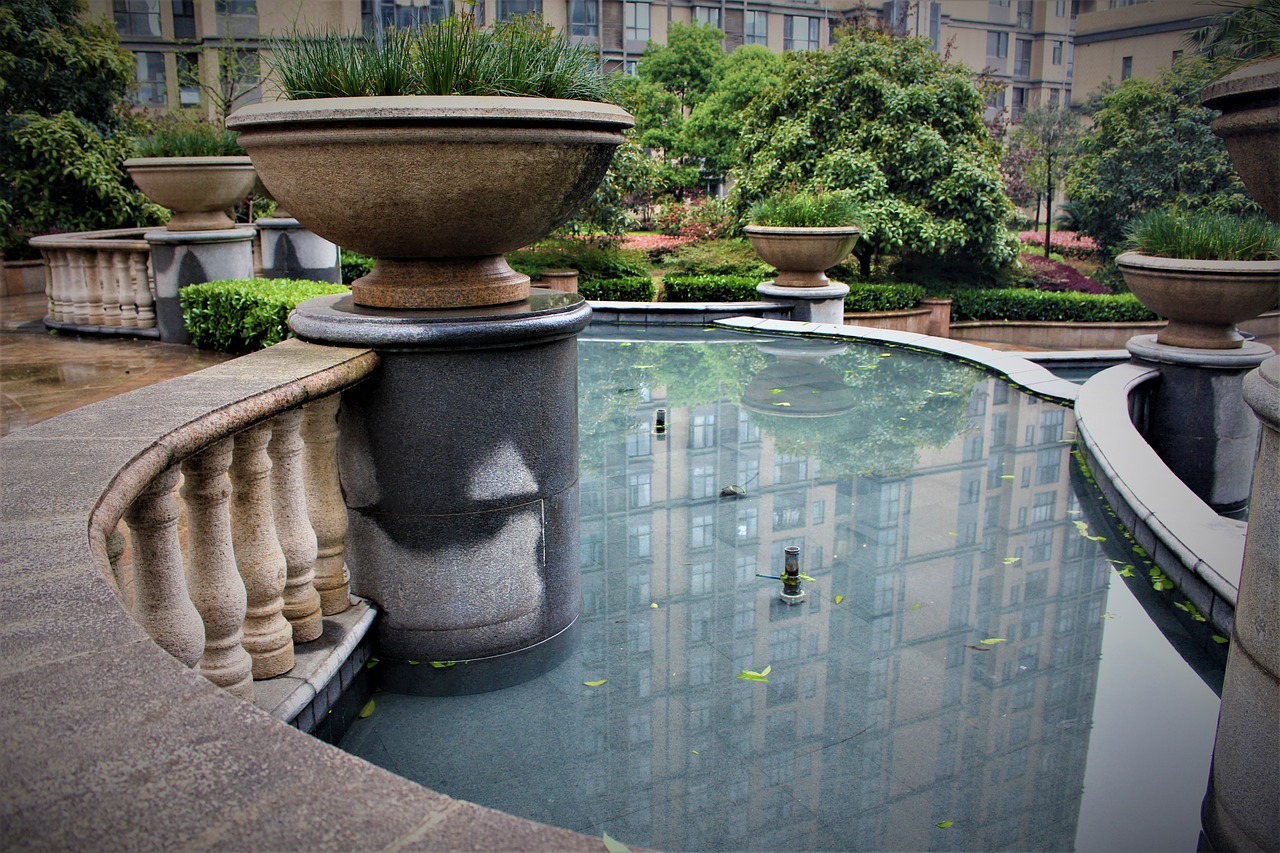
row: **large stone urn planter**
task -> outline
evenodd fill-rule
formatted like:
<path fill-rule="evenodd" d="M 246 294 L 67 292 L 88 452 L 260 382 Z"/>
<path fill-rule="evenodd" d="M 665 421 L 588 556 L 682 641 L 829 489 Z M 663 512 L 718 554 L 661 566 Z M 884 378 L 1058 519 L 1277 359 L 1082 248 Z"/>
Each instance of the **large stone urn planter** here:
<path fill-rule="evenodd" d="M 249 156 L 219 156 L 215 157 L 155 157 L 126 159 L 124 165 L 131 177 L 145 195 L 154 202 L 173 211 L 173 215 L 166 227 L 169 231 L 202 231 L 234 228 L 235 224 L 227 212 L 251 193 L 255 183 L 255 172 Z"/>
<path fill-rule="evenodd" d="M 373 271 L 352 284 L 353 302 L 367 308 L 438 309 L 520 302 L 529 295 L 529 278 L 509 268 L 503 254 L 537 241 L 568 219 L 593 194 L 633 118 L 625 110 L 609 104 L 538 98 L 436 96 L 390 96 L 289 101 L 250 105 L 228 118 L 269 192 L 305 227 L 339 245 L 378 258 Z"/>
<path fill-rule="evenodd" d="M 1275 306 L 1280 296 L 1280 261 L 1219 261 L 1167 258 L 1128 252 L 1116 257 L 1116 263 L 1130 289 L 1141 303 L 1170 322 L 1157 335 L 1158 344 L 1205 349 L 1239 349 L 1245 340 L 1234 324 L 1251 319 Z"/>
<path fill-rule="evenodd" d="M 851 251 L 861 232 L 856 226 L 827 227 L 791 227 L 748 225 L 743 230 L 755 251 L 765 262 L 778 269 L 778 274 L 773 281 L 774 285 L 784 287 L 815 288 L 826 287 L 831 282 L 824 272 L 843 260 Z"/>
<path fill-rule="evenodd" d="M 1272 219 L 1280 220 L 1280 57 L 1272 57 L 1242 67 L 1206 87 L 1203 94 L 1205 106 L 1222 111 L 1222 115 L 1212 122 L 1212 131 L 1224 140 L 1233 163 L 1253 198 L 1265 209 Z"/>

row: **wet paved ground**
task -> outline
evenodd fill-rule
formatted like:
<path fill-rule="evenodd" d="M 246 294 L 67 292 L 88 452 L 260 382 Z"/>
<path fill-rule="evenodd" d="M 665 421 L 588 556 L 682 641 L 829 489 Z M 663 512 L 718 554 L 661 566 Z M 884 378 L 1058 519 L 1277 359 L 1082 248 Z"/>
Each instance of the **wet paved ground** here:
<path fill-rule="evenodd" d="M 82 406 L 171 378 L 185 375 L 229 359 L 229 355 L 150 340 L 119 338 L 102 338 L 48 332 L 42 322 L 47 304 L 43 293 L 0 298 L 0 436 Z"/>

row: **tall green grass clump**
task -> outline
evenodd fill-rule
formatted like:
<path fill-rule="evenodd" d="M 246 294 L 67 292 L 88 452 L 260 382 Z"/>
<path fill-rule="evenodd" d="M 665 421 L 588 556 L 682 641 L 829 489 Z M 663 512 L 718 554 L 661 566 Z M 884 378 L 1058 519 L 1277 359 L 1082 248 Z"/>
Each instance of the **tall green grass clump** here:
<path fill-rule="evenodd" d="M 153 131 L 145 136 L 135 139 L 132 146 L 132 156 L 137 157 L 187 157 L 244 156 L 245 152 L 238 143 L 236 132 L 192 116 L 176 115 L 161 119 Z"/>
<path fill-rule="evenodd" d="M 752 205 L 748 212 L 748 221 L 755 225 L 777 227 L 837 227 L 855 225 L 858 219 L 858 207 L 846 192 L 814 192 L 802 191 L 771 196 Z"/>
<path fill-rule="evenodd" d="M 489 30 L 481 30 L 468 18 L 450 18 L 439 23 L 411 29 L 388 28 L 375 37 L 326 32 L 296 34 L 272 41 L 271 69 L 288 99 L 398 95 L 487 95 L 540 97 L 615 103 L 613 75 L 601 72 L 598 54 L 587 45 L 572 45 L 534 14 L 498 22 Z"/>
<path fill-rule="evenodd" d="M 1148 255 L 1182 259 L 1248 261 L 1280 259 L 1280 224 L 1257 217 L 1243 217 L 1212 211 L 1181 213 L 1170 211 L 1152 211 L 1137 217 L 1126 230 L 1127 246 Z"/>

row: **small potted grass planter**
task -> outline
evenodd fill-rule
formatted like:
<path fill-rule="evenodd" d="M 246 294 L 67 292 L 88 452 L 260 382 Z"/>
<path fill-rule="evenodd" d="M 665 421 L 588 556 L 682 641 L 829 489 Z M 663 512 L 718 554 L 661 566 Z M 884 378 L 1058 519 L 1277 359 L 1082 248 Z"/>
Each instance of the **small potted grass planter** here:
<path fill-rule="evenodd" d="M 1280 299 L 1280 225 L 1258 218 L 1246 218 L 1214 213 L 1182 214 L 1162 211 L 1148 213 L 1136 219 L 1129 228 L 1128 243 L 1134 249 L 1115 258 L 1128 287 L 1142 304 L 1170 322 L 1157 335 L 1158 344 L 1207 349 L 1239 349 L 1245 340 L 1235 326 L 1275 307 Z"/>
<path fill-rule="evenodd" d="M 529 296 L 530 278 L 507 265 L 505 253 L 536 242 L 572 216 L 600 183 L 632 117 L 611 102 L 612 83 L 589 48 L 567 44 L 535 19 L 515 19 L 483 31 L 461 18 L 412 30 L 387 30 L 379 40 L 336 34 L 291 37 L 273 43 L 272 68 L 289 101 L 249 105 L 229 117 L 271 195 L 307 228 L 339 245 L 378 259 L 369 273 L 351 284 L 356 305 L 392 309 L 443 309 L 519 302 Z"/>
<path fill-rule="evenodd" d="M 161 127 L 153 133 L 136 141 L 133 148 L 134 156 L 124 161 L 124 166 L 141 191 L 154 202 L 171 210 L 173 214 L 166 226 L 169 231 L 200 231 L 232 228 L 235 224 L 228 212 L 252 192 L 255 184 L 255 172 L 250 159 L 237 143 L 235 132 L 201 121 L 177 121 Z"/>
<path fill-rule="evenodd" d="M 843 260 L 851 251 L 861 232 L 856 224 L 857 208 L 847 195 L 837 192 L 795 192 L 772 196 L 752 206 L 748 213 L 749 223 L 742 230 L 762 260 L 779 270 L 772 282 L 776 286 L 802 288 L 821 288 L 832 284 L 824 272 Z"/>

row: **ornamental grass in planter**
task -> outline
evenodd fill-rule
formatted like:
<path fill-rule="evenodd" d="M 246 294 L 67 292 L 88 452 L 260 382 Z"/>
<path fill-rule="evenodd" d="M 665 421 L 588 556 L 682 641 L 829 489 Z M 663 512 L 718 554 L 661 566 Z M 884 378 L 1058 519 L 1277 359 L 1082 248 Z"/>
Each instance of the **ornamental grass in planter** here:
<path fill-rule="evenodd" d="M 1188 214 L 1162 211 L 1148 213 L 1134 220 L 1128 231 L 1128 243 L 1134 250 L 1119 255 L 1115 261 L 1132 293 L 1146 306 L 1170 322 L 1157 334 L 1157 342 L 1167 345 L 1209 349 L 1230 349 L 1242 347 L 1244 339 L 1235 326 L 1275 306 L 1280 299 L 1280 225 L 1265 220 L 1207 212 Z"/>
<path fill-rule="evenodd" d="M 529 277 L 510 268 L 503 254 L 538 241 L 572 216 L 600 183 L 632 117 L 612 102 L 612 79 L 600 71 L 596 54 L 586 47 L 568 44 L 535 18 L 518 18 L 481 31 L 468 20 L 457 18 L 413 30 L 388 30 L 378 39 L 341 34 L 299 35 L 273 42 L 272 70 L 290 101 L 249 105 L 229 117 L 266 187 L 304 226 L 335 243 L 378 259 L 371 272 L 352 283 L 352 301 L 361 306 L 394 309 L 439 309 L 519 302 L 529 296 Z"/>
<path fill-rule="evenodd" d="M 832 283 L 824 273 L 849 255 L 861 232 L 856 224 L 857 208 L 845 193 L 795 192 L 770 197 L 752 206 L 748 213 L 749 224 L 742 230 L 759 256 L 778 271 L 772 284 L 788 287 L 821 288 Z"/>
<path fill-rule="evenodd" d="M 251 162 L 237 142 L 235 132 L 200 120 L 178 119 L 160 127 L 152 133 L 135 141 L 133 148 L 134 156 L 124 161 L 124 166 L 141 191 L 152 201 L 174 212 L 166 227 L 170 231 L 196 231 L 232 228 L 235 224 L 228 212 L 252 192 L 255 182 L 255 173 Z"/>

